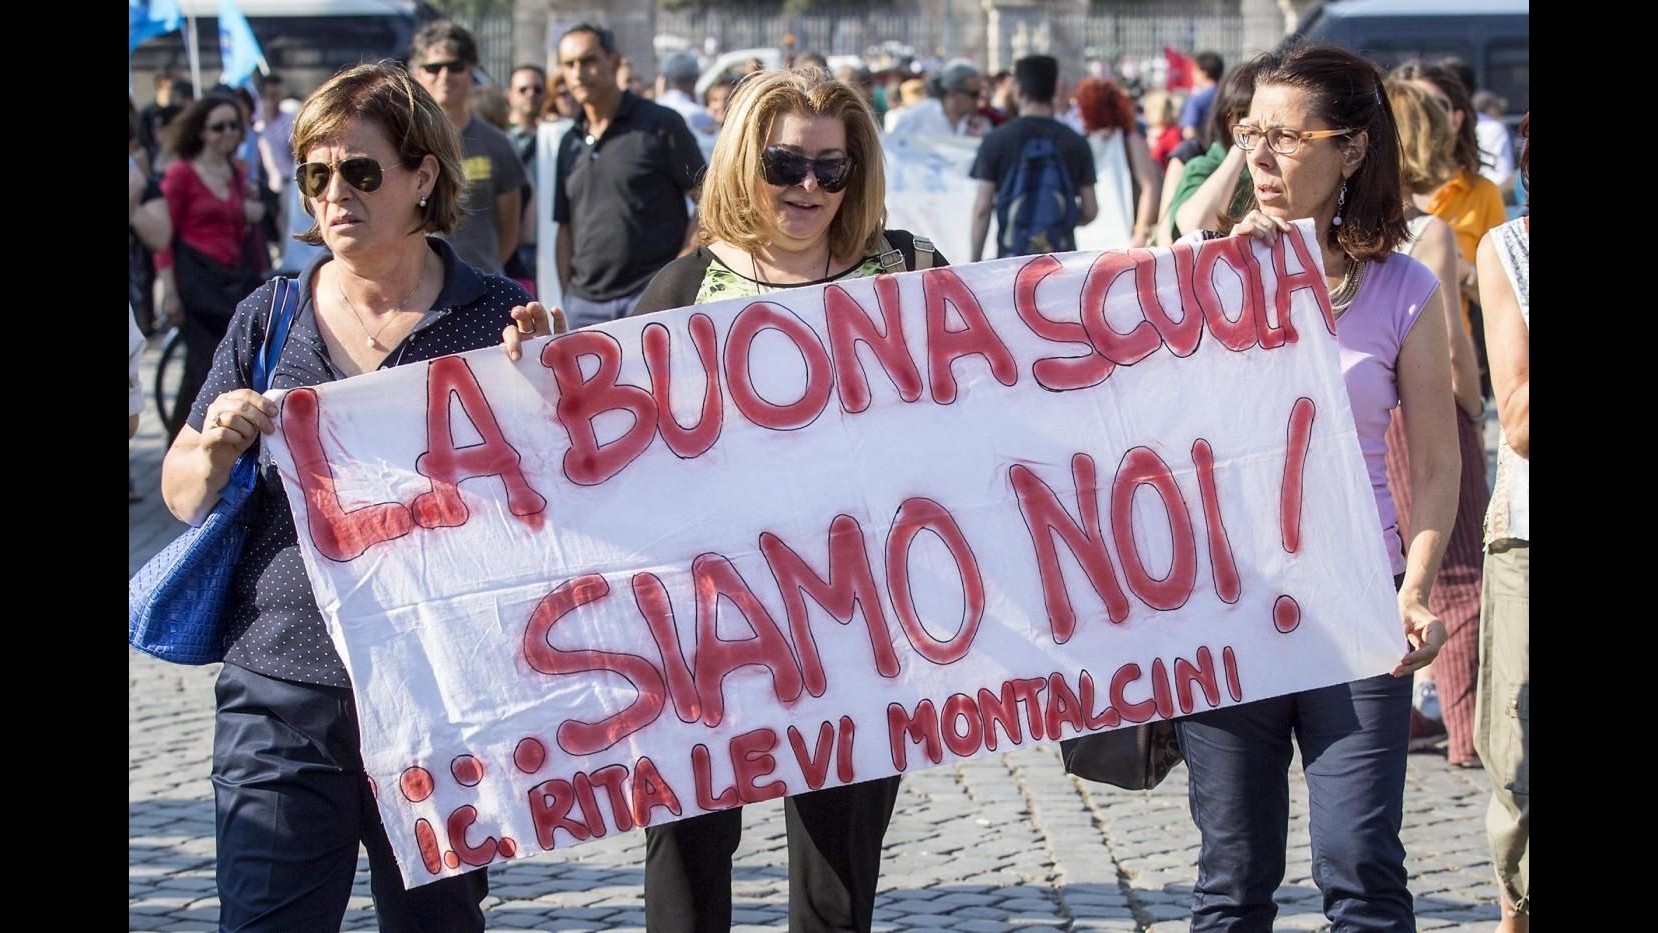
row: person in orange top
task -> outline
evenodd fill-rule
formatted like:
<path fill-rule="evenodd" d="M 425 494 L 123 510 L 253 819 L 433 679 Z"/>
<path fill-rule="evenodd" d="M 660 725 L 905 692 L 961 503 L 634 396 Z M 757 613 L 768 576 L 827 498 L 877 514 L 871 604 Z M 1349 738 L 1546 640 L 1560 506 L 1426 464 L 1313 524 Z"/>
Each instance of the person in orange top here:
<path fill-rule="evenodd" d="M 1477 337 L 1481 336 L 1473 324 L 1469 306 L 1478 297 L 1476 255 L 1478 244 L 1486 232 L 1507 221 L 1507 216 L 1500 189 L 1479 174 L 1481 165 L 1471 91 L 1453 71 L 1442 65 L 1410 60 L 1396 68 L 1390 76 L 1415 84 L 1446 110 L 1450 118 L 1455 142 L 1453 155 L 1460 171 L 1417 206 L 1450 224 L 1456 236 L 1460 261 L 1463 320 L 1465 328 Z M 1483 348 L 1481 348 L 1481 370 L 1485 370 Z"/>

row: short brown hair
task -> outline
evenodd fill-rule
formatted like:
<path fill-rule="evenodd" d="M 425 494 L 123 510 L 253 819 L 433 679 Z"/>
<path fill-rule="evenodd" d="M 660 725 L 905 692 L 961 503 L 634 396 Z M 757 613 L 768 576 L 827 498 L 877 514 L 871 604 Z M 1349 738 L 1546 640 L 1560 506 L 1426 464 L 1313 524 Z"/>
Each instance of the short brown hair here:
<path fill-rule="evenodd" d="M 765 183 L 760 171 L 760 156 L 779 120 L 790 114 L 838 119 L 846 126 L 847 154 L 854 160 L 845 197 L 828 230 L 831 255 L 846 261 L 875 252 L 885 226 L 884 158 L 875 120 L 865 97 L 858 89 L 837 80 L 819 68 L 760 72 L 740 83 L 728 104 L 725 128 L 715 144 L 704 181 L 699 208 L 701 243 L 723 241 L 749 251 L 768 244 L 776 231 L 763 226 L 771 221 L 753 210 Z"/>
<path fill-rule="evenodd" d="M 437 159 L 439 170 L 425 207 L 421 209 L 421 232 L 441 234 L 454 230 L 462 218 L 462 200 L 466 186 L 458 134 L 436 101 L 397 62 L 385 60 L 340 72 L 310 94 L 296 116 L 291 140 L 296 163 L 312 148 L 341 138 L 352 122 L 366 122 L 379 128 L 396 149 L 401 166 L 410 170 L 416 169 L 428 154 Z M 295 238 L 313 245 L 323 244 L 319 227 L 314 223 L 311 229 Z M 315 216 L 309 198 L 301 198 L 307 212 Z"/>
<path fill-rule="evenodd" d="M 1452 133 L 1448 115 L 1426 92 L 1410 82 L 1398 79 L 1387 79 L 1385 86 L 1398 126 L 1403 185 L 1413 194 L 1429 194 L 1456 175 L 1459 170 L 1450 151 Z"/>

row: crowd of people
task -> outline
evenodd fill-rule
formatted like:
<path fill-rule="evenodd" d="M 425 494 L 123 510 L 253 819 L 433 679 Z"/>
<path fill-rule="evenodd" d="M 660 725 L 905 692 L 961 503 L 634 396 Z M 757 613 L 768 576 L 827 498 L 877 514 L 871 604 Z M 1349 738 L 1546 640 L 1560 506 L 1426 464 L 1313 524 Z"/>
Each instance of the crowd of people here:
<path fill-rule="evenodd" d="M 1395 670 L 1371 678 L 1187 716 L 1175 724 L 1190 773 L 1190 811 L 1202 838 L 1192 929 L 1270 930 L 1285 869 L 1289 762 L 1298 743 L 1310 793 L 1313 876 L 1338 929 L 1414 930 L 1401 833 L 1407 753 L 1442 737 L 1451 765 L 1486 768 L 1493 786 L 1488 825 L 1505 931 L 1529 929 L 1529 215 L 1506 222 L 1504 171 L 1517 172 L 1529 199 L 1529 113 L 1517 158 L 1484 129 L 1489 105 L 1456 62 L 1410 62 L 1387 73 L 1353 52 L 1295 40 L 1228 71 L 1213 53 L 1198 54 L 1194 93 L 1130 92 L 1098 74 L 1068 85 L 1055 58 L 1035 54 L 992 76 L 965 59 L 946 63 L 915 85 L 809 57 L 696 92 L 695 57 L 668 56 L 654 88 L 642 87 L 608 29 L 580 23 L 558 36 L 554 69 L 524 64 L 499 88 L 477 82 L 478 48 L 466 28 L 441 20 L 420 29 L 404 67 L 388 61 L 342 71 L 295 105 L 277 75 L 264 76 L 259 96 L 220 87 L 198 97 L 164 75 L 153 106 L 129 109 L 130 374 L 145 331 L 167 321 L 185 333 L 186 370 L 161 492 L 176 517 L 196 522 L 210 509 L 237 458 L 273 429 L 274 405 L 249 385 L 274 287 L 272 243 L 293 236 L 316 250 L 298 276 L 300 309 L 271 384 L 276 389 L 313 385 L 501 343 L 512 358 L 530 337 L 733 297 L 947 264 L 924 230 L 887 229 L 882 134 L 978 136 L 970 262 L 981 260 L 993 217 L 999 256 L 1282 235 L 1296 219 L 1313 218 L 1336 322 L 1343 372 L 1397 593 L 1401 654 Z M 308 585 L 280 476 L 265 457 L 258 508 L 231 591 L 229 652 L 217 683 L 213 765 L 222 928 L 334 929 L 347 905 L 359 842 L 367 846 L 381 930 L 482 930 L 486 871 L 404 891 L 359 758 L 351 684 Z M 885 830 L 899 795 L 896 776 L 788 798 L 791 931 L 870 930 Z M 649 929 L 729 930 L 732 860 L 743 828 L 740 808 L 647 828 L 644 894 Z M 539 124 L 569 119 L 554 167 L 558 308 L 535 302 L 533 182 Z M 1481 419 L 1494 403 L 1502 432 L 1496 486 L 1487 489 Z M 308 229 L 289 229 L 285 198 L 298 198 Z M 129 374 L 130 436 L 139 403 Z"/>

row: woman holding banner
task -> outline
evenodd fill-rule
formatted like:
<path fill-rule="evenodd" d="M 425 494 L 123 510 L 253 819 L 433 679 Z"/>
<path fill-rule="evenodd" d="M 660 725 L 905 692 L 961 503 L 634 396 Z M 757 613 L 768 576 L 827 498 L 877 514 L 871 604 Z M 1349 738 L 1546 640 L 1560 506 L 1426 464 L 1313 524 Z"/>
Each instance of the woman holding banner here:
<path fill-rule="evenodd" d="M 1198 714 L 1177 721 L 1181 746 L 1190 769 L 1189 806 L 1202 837 L 1192 930 L 1270 931 L 1277 909 L 1272 899 L 1285 871 L 1292 738 L 1299 744 L 1309 792 L 1313 874 L 1334 927 L 1344 930 L 1413 930 L 1415 923 L 1400 837 L 1411 696 L 1411 674 L 1431 661 L 1445 640 L 1444 626 L 1427 605 L 1455 508 L 1459 465 L 1442 292 L 1435 272 L 1393 249 L 1406 236 L 1396 125 L 1376 66 L 1350 52 L 1330 46 L 1294 44 L 1260 58 L 1249 114 L 1232 131 L 1251 177 L 1250 208 L 1229 232 L 1270 242 L 1301 218 L 1313 218 L 1337 324 L 1343 372 L 1396 584 L 1407 652 L 1389 674 Z M 1402 406 L 1409 444 L 1414 507 L 1408 544 L 1401 541 L 1384 475 L 1385 433 L 1395 406 Z"/>
<path fill-rule="evenodd" d="M 351 892 L 360 841 L 367 848 L 380 931 L 482 931 L 487 877 L 479 870 L 405 891 L 360 758 L 358 717 L 348 679 L 310 588 L 281 479 L 267 458 L 249 511 L 254 518 L 228 595 L 226 660 L 218 678 L 212 775 L 216 799 L 217 879 L 223 930 L 338 930 Z M 494 344 L 511 308 L 529 298 L 517 283 L 468 267 L 438 235 L 459 223 L 465 182 L 457 134 L 439 106 L 401 67 L 387 62 L 343 71 L 316 90 L 298 113 L 293 130 L 297 186 L 315 223 L 300 239 L 326 247 L 299 277 L 297 313 L 270 382 L 273 390 L 309 386 Z M 163 464 L 163 493 L 169 508 L 181 520 L 197 522 L 211 509 L 239 456 L 272 429 L 277 406 L 248 386 L 276 289 L 274 279 L 241 301 L 187 421 Z"/>
<path fill-rule="evenodd" d="M 700 248 L 661 269 L 645 289 L 634 315 L 723 300 L 947 263 L 925 239 L 883 227 L 885 190 L 882 153 L 876 121 L 863 94 L 818 69 L 773 70 L 749 78 L 733 93 L 727 125 L 713 149 L 698 208 Z M 884 835 L 897 799 L 899 776 L 890 777 L 791 796 L 785 800 L 790 869 L 789 930 L 799 932 L 871 930 Z M 647 926 L 654 933 L 708 933 L 731 928 L 731 864 L 742 833 L 742 810 L 733 808 L 647 828 L 645 892 Z M 520 337 L 509 328 L 505 335 L 509 355 L 515 355 Z M 545 318 L 521 308 L 518 318 L 540 324 Z"/>
<path fill-rule="evenodd" d="M 773 71 L 746 81 L 734 94 L 726 127 L 712 153 L 699 204 L 699 249 L 665 266 L 647 286 L 635 315 L 892 271 L 947 264 L 926 241 L 903 232 L 883 230 L 885 186 L 879 128 L 863 94 L 818 69 Z M 785 802 L 790 871 L 789 928 L 796 933 L 871 929 L 882 843 L 897 798 L 899 778 L 894 776 L 790 797 Z M 661 933 L 722 931 L 730 928 L 732 859 L 742 832 L 740 807 L 647 829 L 645 888 L 647 926 Z M 904 268 L 883 269 L 884 241 L 904 254 Z"/>

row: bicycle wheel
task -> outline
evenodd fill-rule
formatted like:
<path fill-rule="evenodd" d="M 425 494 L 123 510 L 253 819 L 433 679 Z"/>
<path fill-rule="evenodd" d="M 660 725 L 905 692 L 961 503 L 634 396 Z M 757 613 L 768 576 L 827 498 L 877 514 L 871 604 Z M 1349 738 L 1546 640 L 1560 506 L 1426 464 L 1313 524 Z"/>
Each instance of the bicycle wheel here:
<path fill-rule="evenodd" d="M 154 375 L 152 396 L 164 430 L 170 430 L 183 372 L 184 343 L 181 329 L 174 327 L 168 329 L 162 341 L 160 354 Z"/>

